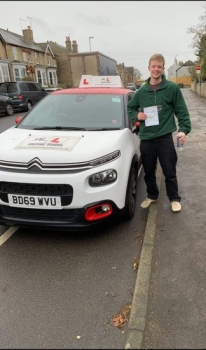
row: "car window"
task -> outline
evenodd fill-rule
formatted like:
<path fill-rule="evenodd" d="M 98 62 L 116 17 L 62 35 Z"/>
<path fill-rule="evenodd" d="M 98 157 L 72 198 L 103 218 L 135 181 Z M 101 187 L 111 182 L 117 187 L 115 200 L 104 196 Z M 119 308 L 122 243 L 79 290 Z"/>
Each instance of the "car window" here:
<path fill-rule="evenodd" d="M 20 86 L 21 91 L 29 91 L 29 89 L 27 83 L 22 83 L 18 86 Z"/>
<path fill-rule="evenodd" d="M 37 83 L 34 83 L 34 84 L 36 88 L 36 90 L 40 91 L 44 91 L 42 87 L 40 87 L 42 86 Z"/>
<path fill-rule="evenodd" d="M 7 93 L 8 91 L 8 83 L 3 83 L 2 85 L 1 83 L 0 89 L 0 93 Z"/>
<path fill-rule="evenodd" d="M 124 124 L 124 112 L 123 95 L 95 94 L 60 94 L 58 95 L 49 95 L 38 103 L 26 116 L 19 125 L 20 128 L 27 125 L 32 127 L 45 126 L 77 127 L 88 128 L 121 128 Z"/>
<path fill-rule="evenodd" d="M 37 91 L 36 85 L 33 83 L 27 83 L 29 91 Z"/>
<path fill-rule="evenodd" d="M 18 88 L 16 83 L 9 83 L 8 88 L 8 93 L 17 92 L 18 92 Z"/>

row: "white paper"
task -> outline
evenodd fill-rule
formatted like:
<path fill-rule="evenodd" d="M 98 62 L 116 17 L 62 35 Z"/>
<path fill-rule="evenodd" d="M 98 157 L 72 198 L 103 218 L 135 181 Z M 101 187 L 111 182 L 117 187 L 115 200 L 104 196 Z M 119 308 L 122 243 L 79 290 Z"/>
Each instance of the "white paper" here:
<path fill-rule="evenodd" d="M 148 107 L 144 108 L 144 112 L 147 116 L 147 119 L 145 121 L 145 126 L 150 126 L 159 125 L 159 121 L 158 114 L 157 106 L 150 106 L 152 107 Z"/>

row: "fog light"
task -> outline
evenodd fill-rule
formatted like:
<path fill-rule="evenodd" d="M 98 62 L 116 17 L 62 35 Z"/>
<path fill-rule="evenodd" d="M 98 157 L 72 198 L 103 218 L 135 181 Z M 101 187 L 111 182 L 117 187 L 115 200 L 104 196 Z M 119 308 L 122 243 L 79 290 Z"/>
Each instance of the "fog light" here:
<path fill-rule="evenodd" d="M 103 212 L 108 212 L 110 210 L 110 206 L 108 205 L 103 205 L 101 208 Z"/>

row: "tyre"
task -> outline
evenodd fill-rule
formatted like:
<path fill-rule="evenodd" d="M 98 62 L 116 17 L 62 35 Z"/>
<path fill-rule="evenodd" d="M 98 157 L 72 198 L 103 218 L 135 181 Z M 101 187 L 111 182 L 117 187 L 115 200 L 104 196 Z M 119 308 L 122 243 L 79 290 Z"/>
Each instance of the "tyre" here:
<path fill-rule="evenodd" d="M 5 109 L 6 115 L 10 115 L 9 116 L 13 115 L 14 111 L 13 105 L 11 103 L 7 103 Z"/>
<path fill-rule="evenodd" d="M 135 212 L 136 204 L 137 192 L 137 188 L 138 172 L 137 167 L 134 166 L 136 165 L 133 165 L 130 171 L 129 181 L 128 182 L 126 198 L 124 212 L 124 216 L 126 220 L 130 219 L 134 216 Z"/>
<path fill-rule="evenodd" d="M 25 111 L 29 111 L 32 107 L 32 103 L 29 99 L 29 102 L 28 100 L 25 108 Z"/>

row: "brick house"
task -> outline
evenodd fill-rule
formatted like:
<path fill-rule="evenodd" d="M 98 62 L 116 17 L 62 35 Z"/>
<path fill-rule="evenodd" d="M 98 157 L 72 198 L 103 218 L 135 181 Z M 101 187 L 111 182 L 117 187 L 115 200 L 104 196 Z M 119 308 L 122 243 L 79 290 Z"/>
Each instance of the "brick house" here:
<path fill-rule="evenodd" d="M 56 57 L 48 43 L 46 45 L 35 43 L 33 37 L 33 32 L 28 25 L 27 29 L 22 30 L 23 36 L 17 34 L 0 28 L 0 82 L 9 81 L 19 81 L 28 76 L 45 87 L 49 85 L 56 86 L 58 85 L 57 76 L 57 68 Z"/>
<path fill-rule="evenodd" d="M 193 61 L 189 60 L 184 63 L 182 62 L 177 63 L 177 62 L 176 58 L 173 65 L 169 67 L 168 72 L 168 77 L 167 79 L 176 83 L 179 84 L 184 87 L 188 87 L 191 86 L 191 68 L 195 66 L 195 64 Z"/>
<path fill-rule="evenodd" d="M 128 83 L 133 82 L 133 76 L 131 75 L 130 66 L 129 69 L 126 67 L 125 67 L 124 63 L 121 63 L 117 65 L 117 71 L 121 78 L 123 86 L 126 88 Z"/>
<path fill-rule="evenodd" d="M 71 68 L 71 67 L 68 54 L 73 53 L 78 53 L 78 46 L 76 41 L 75 40 L 71 42 L 69 35 L 68 37 L 67 35 L 65 43 L 65 47 L 56 43 L 57 42 L 50 41 L 48 42 L 52 50 L 56 56 L 58 73 L 58 78 L 59 84 L 63 84 L 72 85 Z"/>

